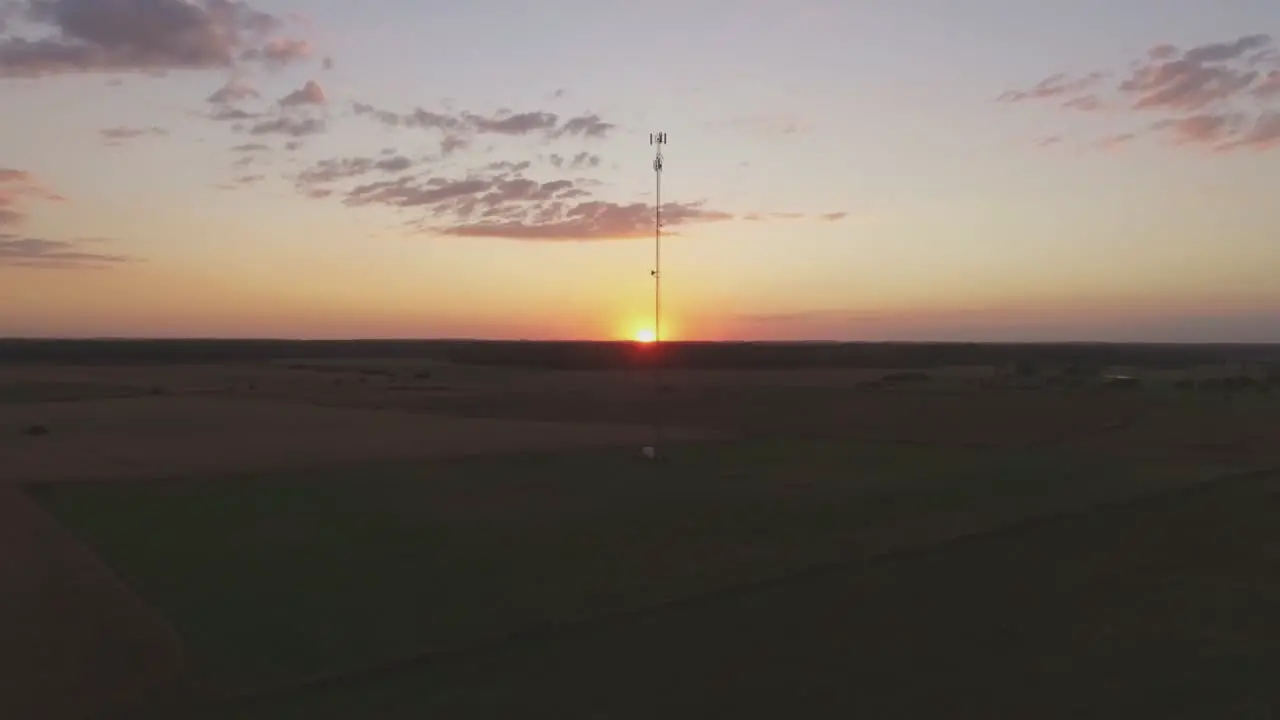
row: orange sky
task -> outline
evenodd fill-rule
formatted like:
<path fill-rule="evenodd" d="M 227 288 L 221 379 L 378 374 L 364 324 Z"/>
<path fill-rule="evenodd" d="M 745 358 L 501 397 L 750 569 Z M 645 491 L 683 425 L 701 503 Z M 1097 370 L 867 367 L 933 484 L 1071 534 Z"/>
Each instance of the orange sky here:
<path fill-rule="evenodd" d="M 630 339 L 652 326 L 652 131 L 666 131 L 663 339 L 1275 340 L 1280 334 L 1280 254 L 1274 208 L 1280 139 L 1280 50 L 1269 35 L 1277 16 L 1247 4 L 1224 6 L 1213 17 L 1146 0 L 1119 7 L 1057 0 L 1012 8 L 995 0 L 868 8 L 810 0 L 615 7 L 556 0 L 528 14 L 484 1 L 446 9 L 400 0 L 358 6 L 335 0 L 262 0 L 228 18 L 185 3 L 168 15 L 146 15 L 169 2 L 57 0 L 58 13 L 0 17 L 0 85 L 10 112 L 0 114 L 0 336 L 423 337 Z M 665 13 L 681 18 L 663 32 L 669 51 L 639 63 L 633 47 L 650 45 L 649 15 Z"/>

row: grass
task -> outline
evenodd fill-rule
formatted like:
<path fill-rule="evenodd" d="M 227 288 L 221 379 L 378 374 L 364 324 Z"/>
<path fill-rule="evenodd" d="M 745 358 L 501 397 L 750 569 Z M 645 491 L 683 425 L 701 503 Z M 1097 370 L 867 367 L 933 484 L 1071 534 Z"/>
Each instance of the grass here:
<path fill-rule="evenodd" d="M 1206 477 L 1221 468 L 1159 466 L 1133 460 L 1090 460 L 1053 453 L 782 442 L 675 447 L 666 463 L 646 464 L 634 452 L 602 451 L 335 468 L 315 471 L 147 482 L 40 486 L 33 492 L 53 514 L 83 538 L 179 631 L 193 655 L 199 682 L 210 689 L 251 691 L 298 682 L 318 674 L 355 671 L 425 651 L 460 649 L 501 639 L 513 631 L 659 603 L 827 562 L 870 556 L 898 546 L 920 544 L 1033 516 Z"/>

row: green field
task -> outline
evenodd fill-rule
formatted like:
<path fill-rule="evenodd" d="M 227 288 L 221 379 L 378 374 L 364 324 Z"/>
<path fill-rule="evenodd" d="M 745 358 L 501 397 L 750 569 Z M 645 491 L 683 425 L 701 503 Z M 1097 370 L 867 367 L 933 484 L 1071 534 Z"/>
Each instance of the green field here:
<path fill-rule="evenodd" d="M 646 463 L 630 452 L 604 451 L 466 459 L 255 475 L 104 484 L 48 485 L 32 490 L 54 515 L 84 539 L 177 630 L 189 646 L 200 694 L 251 693 L 375 667 L 417 656 L 498 645 L 522 634 L 647 608 L 821 565 L 847 562 L 1060 511 L 1210 477 L 1227 468 L 1160 465 L 1136 460 L 1090 460 L 1047 452 L 876 446 L 828 443 L 769 443 L 675 446 L 665 463 Z"/>

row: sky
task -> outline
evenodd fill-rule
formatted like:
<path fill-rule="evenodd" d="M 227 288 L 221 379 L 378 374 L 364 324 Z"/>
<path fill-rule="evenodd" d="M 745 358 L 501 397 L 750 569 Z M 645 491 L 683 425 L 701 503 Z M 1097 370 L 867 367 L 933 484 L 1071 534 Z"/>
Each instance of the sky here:
<path fill-rule="evenodd" d="M 653 327 L 655 178 L 650 133 L 664 132 L 661 336 L 670 340 L 1279 341 L 1280 337 L 1280 5 L 1273 0 L 802 0 L 778 1 L 436 0 L 0 0 L 0 337 L 186 337 L 632 339 Z"/>

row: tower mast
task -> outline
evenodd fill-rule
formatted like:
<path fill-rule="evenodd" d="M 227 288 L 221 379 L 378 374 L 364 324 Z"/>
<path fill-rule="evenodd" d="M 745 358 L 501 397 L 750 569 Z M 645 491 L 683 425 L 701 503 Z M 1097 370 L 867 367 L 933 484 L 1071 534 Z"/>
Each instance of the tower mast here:
<path fill-rule="evenodd" d="M 654 279 L 654 344 L 652 358 L 654 365 L 653 379 L 654 383 L 654 417 L 652 457 L 656 457 L 660 451 L 662 436 L 662 366 L 663 362 L 661 324 L 661 264 L 662 208 L 661 183 L 663 168 L 663 147 L 667 142 L 667 136 L 665 132 L 650 133 L 650 145 L 656 148 L 653 163 L 655 175 L 655 262 L 651 274 Z"/>
<path fill-rule="evenodd" d="M 654 322 L 654 337 L 655 343 L 660 343 L 662 339 L 660 328 L 661 316 L 661 248 L 662 226 L 661 216 L 662 212 L 661 185 L 663 166 L 663 159 L 662 148 L 667 142 L 667 136 L 665 132 L 650 133 L 650 144 L 655 147 L 655 157 L 653 163 L 655 174 L 655 265 L 651 273 L 655 281 Z"/>

